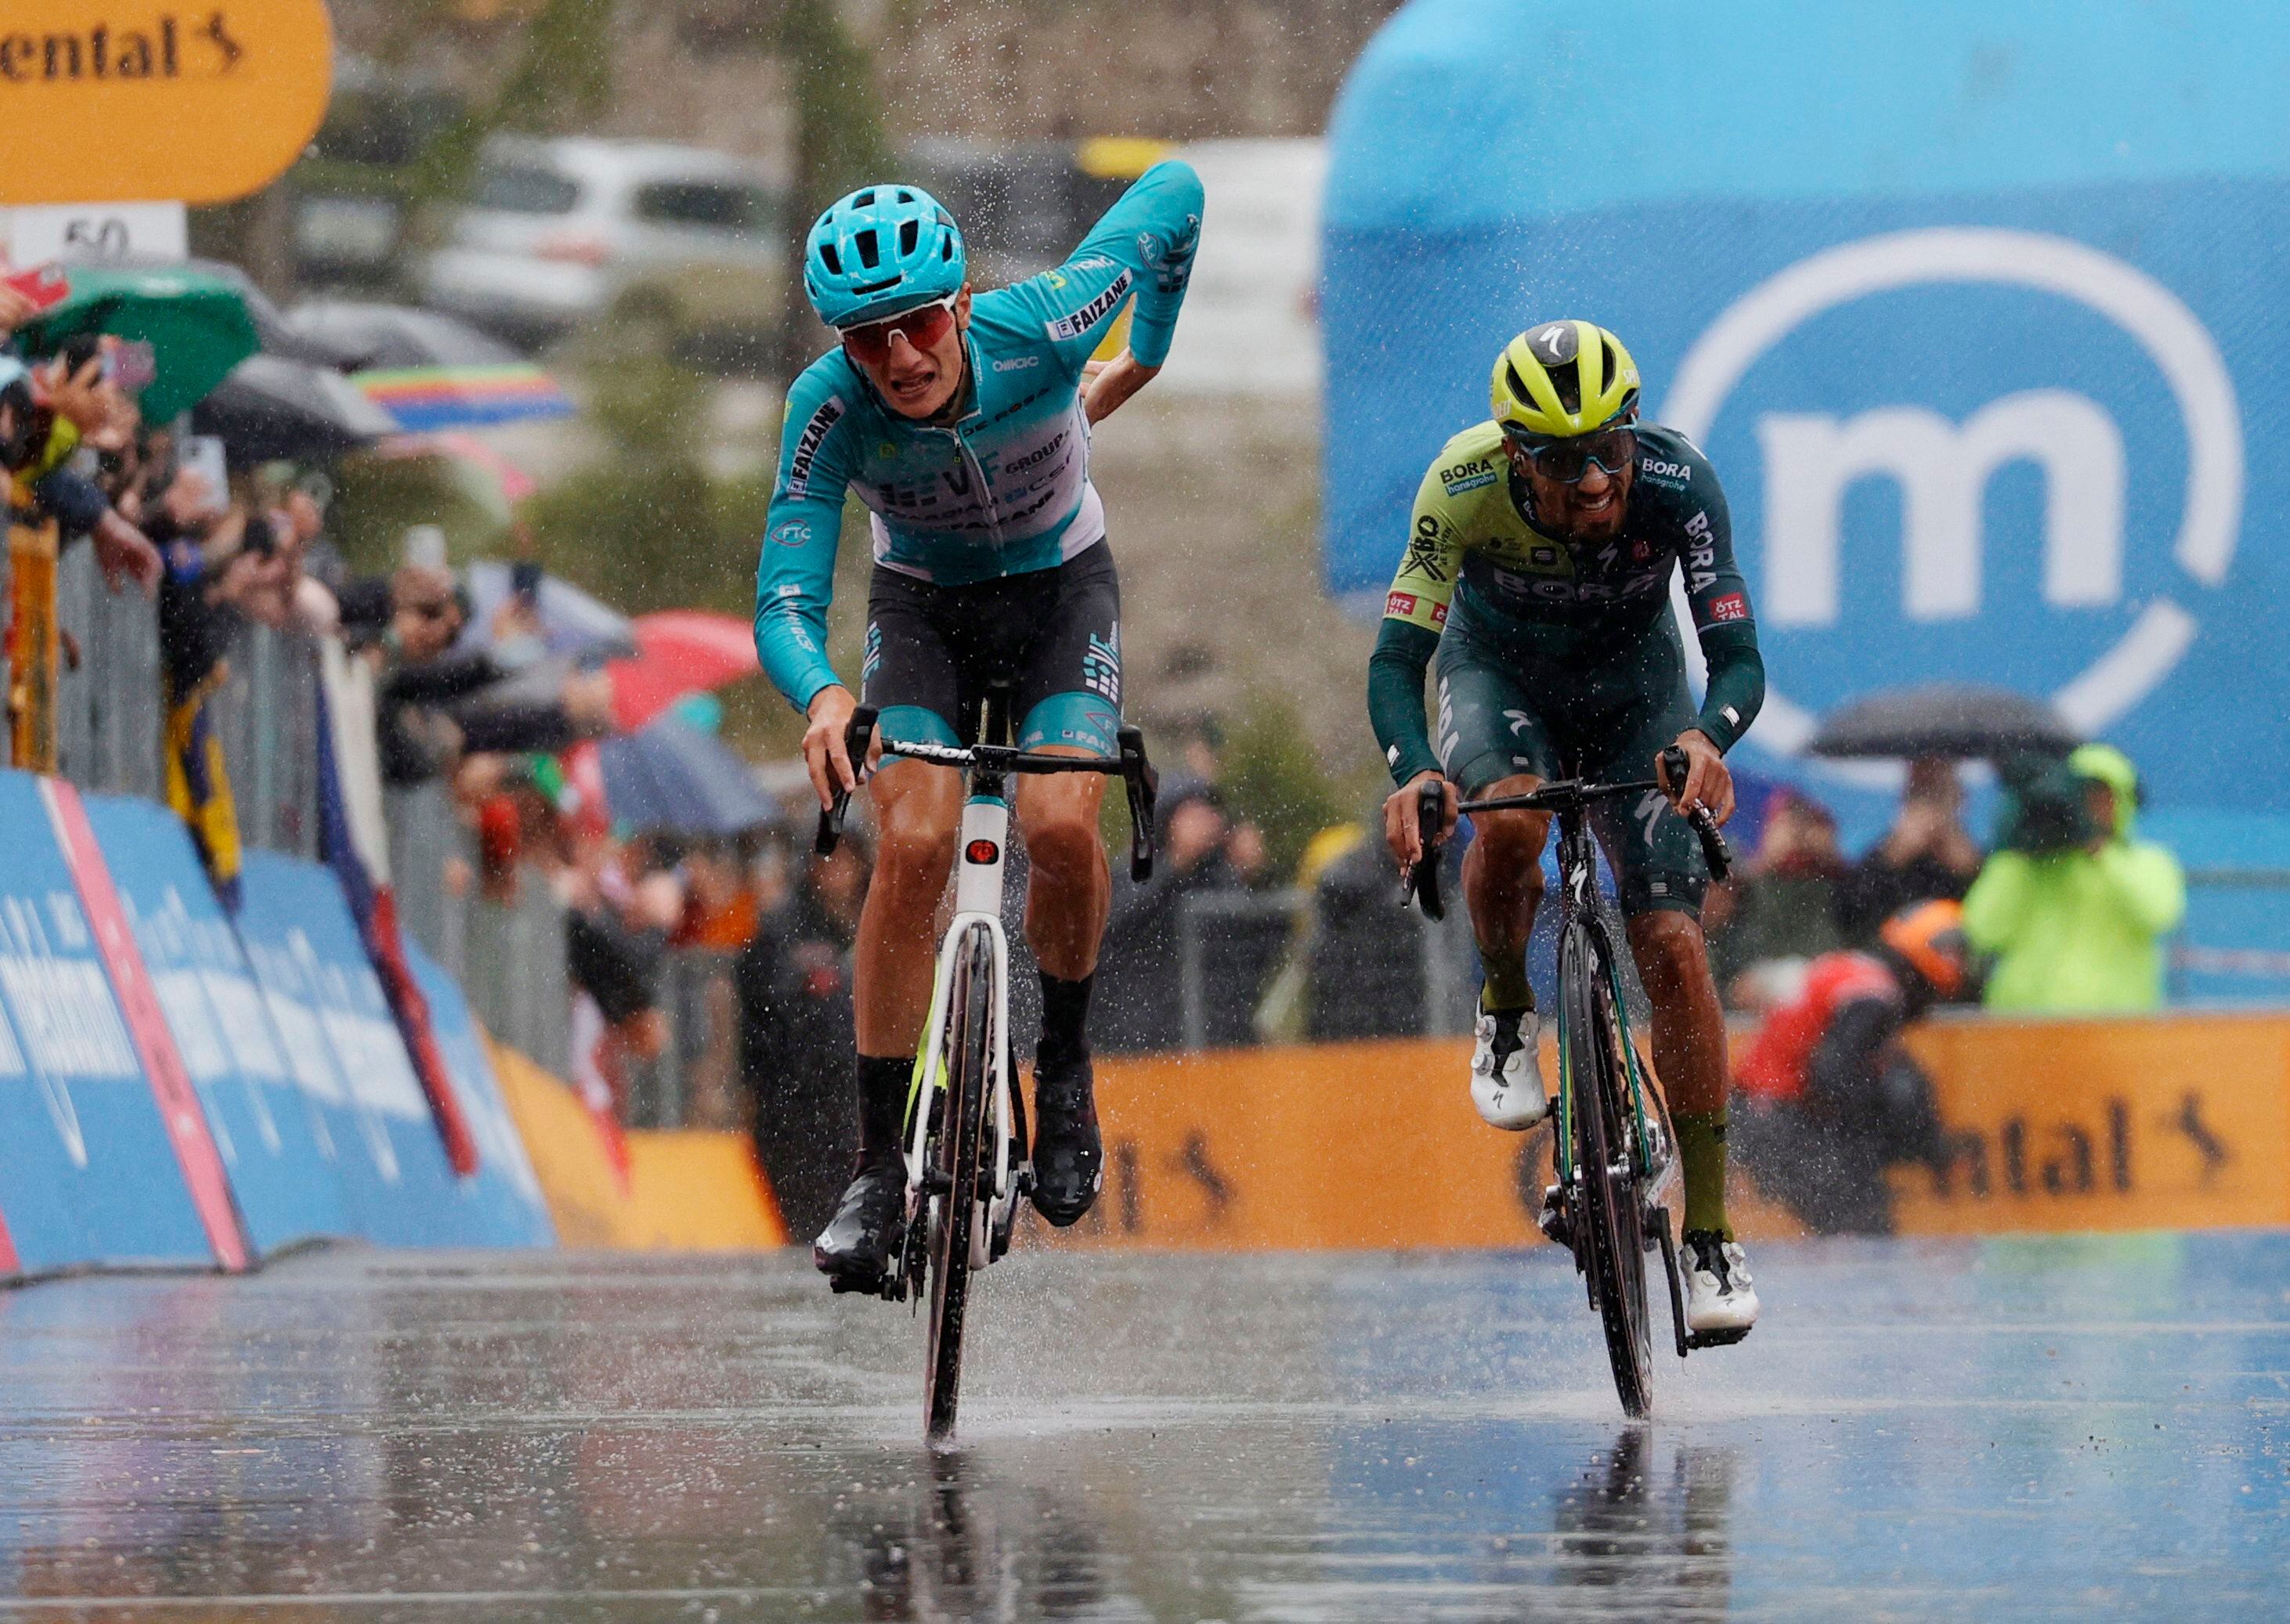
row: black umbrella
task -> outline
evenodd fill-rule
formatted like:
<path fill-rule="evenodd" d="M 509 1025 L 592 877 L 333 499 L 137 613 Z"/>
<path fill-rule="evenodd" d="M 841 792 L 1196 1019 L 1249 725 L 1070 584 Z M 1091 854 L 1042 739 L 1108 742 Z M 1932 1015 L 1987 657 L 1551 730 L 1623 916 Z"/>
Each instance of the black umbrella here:
<path fill-rule="evenodd" d="M 300 305 L 288 319 L 298 334 L 351 357 L 349 370 L 506 365 L 523 360 L 519 353 L 459 319 L 415 307 L 369 302 L 328 300 Z"/>
<path fill-rule="evenodd" d="M 369 400 L 337 372 L 259 354 L 243 362 L 192 411 L 193 431 L 220 437 L 234 464 L 243 465 L 278 460 L 308 460 L 356 450 L 400 431 L 395 418 Z"/>
<path fill-rule="evenodd" d="M 1941 683 L 1878 692 L 1842 707 L 1825 716 L 1807 748 L 1811 754 L 1826 757 L 1990 757 L 2016 752 L 2062 756 L 2083 741 L 2051 703 L 2010 691 L 1974 684 Z"/>

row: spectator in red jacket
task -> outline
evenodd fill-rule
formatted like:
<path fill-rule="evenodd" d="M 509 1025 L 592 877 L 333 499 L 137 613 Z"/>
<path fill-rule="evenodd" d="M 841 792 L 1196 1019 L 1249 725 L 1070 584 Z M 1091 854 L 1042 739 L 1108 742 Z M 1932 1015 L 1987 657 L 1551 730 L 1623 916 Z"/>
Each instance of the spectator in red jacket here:
<path fill-rule="evenodd" d="M 1902 1029 L 1938 1003 L 1966 996 L 1969 978 L 1960 904 L 1938 899 L 1904 909 L 1886 922 L 1873 949 L 1830 952 L 1810 962 L 1799 989 L 1771 1009 L 1734 1070 L 1746 1108 L 1735 1113 L 1734 1134 L 1744 1164 L 1761 1186 L 1791 1207 L 1818 1233 L 1884 1233 L 1892 1231 L 1891 1194 L 1884 1170 L 1898 1164 L 1932 1161 L 1939 1152 L 1939 1126 L 1929 1083 L 1899 1041 Z"/>

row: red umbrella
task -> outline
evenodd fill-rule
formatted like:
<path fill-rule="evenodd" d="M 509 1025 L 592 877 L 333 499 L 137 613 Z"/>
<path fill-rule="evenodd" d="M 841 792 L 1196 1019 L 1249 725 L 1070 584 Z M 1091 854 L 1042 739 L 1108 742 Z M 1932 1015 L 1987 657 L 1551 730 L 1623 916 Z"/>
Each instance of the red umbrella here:
<path fill-rule="evenodd" d="M 615 721 L 621 730 L 633 732 L 656 717 L 686 693 L 711 690 L 759 672 L 751 625 L 733 616 L 702 611 L 670 611 L 638 616 L 632 622 L 638 654 L 609 662 Z"/>

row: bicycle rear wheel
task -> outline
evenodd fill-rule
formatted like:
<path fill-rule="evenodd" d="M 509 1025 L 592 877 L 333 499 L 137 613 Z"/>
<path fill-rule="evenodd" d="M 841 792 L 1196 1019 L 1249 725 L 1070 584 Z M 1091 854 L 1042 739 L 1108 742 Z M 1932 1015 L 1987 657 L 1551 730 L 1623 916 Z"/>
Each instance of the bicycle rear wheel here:
<path fill-rule="evenodd" d="M 994 956 L 991 935 L 982 924 L 972 928 L 957 946 L 949 992 L 949 1062 L 934 1164 L 937 1210 L 930 1237 L 931 1299 L 925 1376 L 925 1436 L 934 1443 L 950 1437 L 956 1426 L 974 1223 L 978 1221 L 992 1010 Z"/>
<path fill-rule="evenodd" d="M 1593 1305 L 1600 1316 L 1618 1396 L 1626 1415 L 1641 1419 L 1651 1410 L 1653 1362 L 1645 1292 L 1645 1238 L 1637 1172 L 1628 1163 L 1622 1116 L 1627 1106 L 1614 1024 L 1601 1001 L 1599 954 L 1589 925 L 1571 924 L 1562 942 L 1560 972 L 1565 1051 L 1563 1060 L 1572 1094 L 1578 1210 L 1574 1215 L 1573 1238 Z"/>

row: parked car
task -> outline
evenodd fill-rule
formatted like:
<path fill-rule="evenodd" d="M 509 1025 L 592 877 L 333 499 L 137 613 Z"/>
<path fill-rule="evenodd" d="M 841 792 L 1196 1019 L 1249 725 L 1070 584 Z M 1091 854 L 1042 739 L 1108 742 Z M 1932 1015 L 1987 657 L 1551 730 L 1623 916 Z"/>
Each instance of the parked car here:
<path fill-rule="evenodd" d="M 755 344 L 774 331 L 783 314 L 785 252 L 781 198 L 749 164 L 730 155 L 666 143 L 604 139 L 499 137 L 486 143 L 467 204 L 457 212 L 421 272 L 422 301 L 524 344 L 541 343 L 601 318 L 616 321 L 661 348 Z"/>
<path fill-rule="evenodd" d="M 308 152 L 287 174 L 295 280 L 300 287 L 348 289 L 371 296 L 402 292 L 412 210 L 408 181 L 427 144 L 467 113 L 465 102 L 454 92 L 420 76 L 386 69 L 363 57 L 345 54 L 339 61 L 325 120 Z"/>

